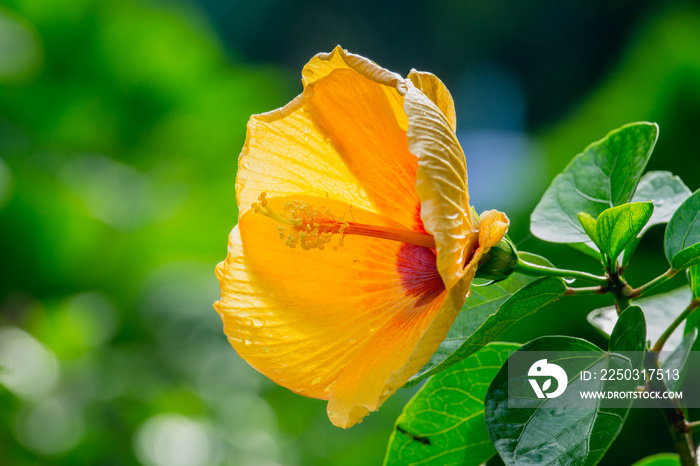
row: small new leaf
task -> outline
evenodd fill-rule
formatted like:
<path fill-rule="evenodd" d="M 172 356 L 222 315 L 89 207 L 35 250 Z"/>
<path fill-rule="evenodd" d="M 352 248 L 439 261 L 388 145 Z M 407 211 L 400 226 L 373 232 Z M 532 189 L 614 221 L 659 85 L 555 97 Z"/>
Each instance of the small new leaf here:
<path fill-rule="evenodd" d="M 598 236 L 596 230 L 596 220 L 590 215 L 584 212 L 580 212 L 577 217 L 579 222 L 588 236 L 598 248 L 600 251 L 600 246 Z"/>
<path fill-rule="evenodd" d="M 645 458 L 633 464 L 632 466 L 681 466 L 678 454 L 666 453 L 660 453 Z"/>
<path fill-rule="evenodd" d="M 673 269 L 678 270 L 682 270 L 696 264 L 700 263 L 700 189 L 683 202 L 673 215 L 666 228 L 664 239 L 664 250 L 668 261 Z"/>
<path fill-rule="evenodd" d="M 650 220 L 638 235 L 625 249 L 622 261 L 623 266 L 628 264 L 639 242 L 648 229 L 655 225 L 667 223 L 678 208 L 692 193 L 685 185 L 680 178 L 667 171 L 650 171 L 643 175 L 631 202 L 642 202 L 651 200 L 654 205 L 654 211 Z"/>
<path fill-rule="evenodd" d="M 633 195 L 656 142 L 658 134 L 657 124 L 643 122 L 626 125 L 611 132 L 605 137 L 587 147 L 584 152 L 576 156 L 566 168 L 553 181 L 531 215 L 531 230 L 534 235 L 546 241 L 561 243 L 579 243 L 587 241 L 588 237 L 577 221 L 578 212 L 584 212 L 595 218 L 604 210 L 630 201 Z"/>
<path fill-rule="evenodd" d="M 596 228 L 597 244 L 608 259 L 608 267 L 612 268 L 618 257 L 624 250 L 640 233 L 652 216 L 654 208 L 652 202 L 640 202 L 620 205 L 606 210 L 600 214 L 595 224 Z"/>
<path fill-rule="evenodd" d="M 693 300 L 700 300 L 700 264 L 692 266 L 688 269 L 688 277 L 690 284 Z"/>

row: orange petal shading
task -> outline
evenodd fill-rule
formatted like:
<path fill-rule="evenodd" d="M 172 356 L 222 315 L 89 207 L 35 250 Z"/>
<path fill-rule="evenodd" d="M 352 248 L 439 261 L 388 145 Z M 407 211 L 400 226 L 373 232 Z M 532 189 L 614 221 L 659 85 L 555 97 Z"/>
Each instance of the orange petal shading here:
<path fill-rule="evenodd" d="M 302 71 L 302 82 L 305 88 L 319 80 L 326 77 L 336 69 L 351 69 L 362 76 L 376 83 L 381 85 L 382 91 L 386 93 L 389 101 L 394 108 L 397 115 L 403 113 L 403 98 L 399 95 L 405 92 L 404 79 L 398 74 L 382 68 L 370 60 L 362 56 L 350 53 L 338 45 L 331 53 L 321 53 L 312 58 Z M 408 122 L 401 121 L 404 131 Z"/>
<path fill-rule="evenodd" d="M 239 159 L 239 168 L 236 184 L 237 198 L 241 215 L 247 210 L 261 192 L 266 191 L 271 197 L 303 194 L 328 197 L 376 212 L 393 210 L 407 228 L 420 223 L 418 200 L 415 189 L 416 156 L 409 153 L 405 137 L 408 120 L 403 110 L 403 97 L 397 89 L 406 87 L 399 75 L 379 67 L 365 58 L 351 54 L 338 47 L 329 54 L 318 54 L 303 70 L 304 92 L 283 108 L 251 117 L 243 150 Z M 400 195 L 409 196 L 401 203 Z"/>
<path fill-rule="evenodd" d="M 303 94 L 283 108 L 266 114 L 255 115 L 249 120 L 246 141 L 239 159 L 239 167 L 236 182 L 236 192 L 240 215 L 248 210 L 262 192 L 267 192 L 270 197 L 304 194 L 322 197 L 328 196 L 340 201 L 370 210 L 374 208 L 364 188 L 351 172 L 333 146 L 315 127 L 304 104 L 313 97 L 313 88 L 308 88 Z"/>
<path fill-rule="evenodd" d="M 319 129 L 332 143 L 349 169 L 361 183 L 378 211 L 389 214 L 409 229 L 417 222 L 420 201 L 415 187 L 418 158 L 409 152 L 406 131 L 399 125 L 399 119 L 406 121 L 405 113 L 397 114 L 381 86 L 350 69 L 341 69 L 333 72 L 326 78 L 315 83 L 314 95 L 307 104 L 312 120 L 317 124 Z M 397 98 L 402 97 L 394 90 Z"/>
<path fill-rule="evenodd" d="M 222 298 L 214 306 L 223 318 L 225 331 L 237 352 L 254 367 L 279 384 L 304 395 L 329 400 L 329 417 L 337 426 L 348 427 L 360 421 L 368 412 L 373 411 L 427 361 L 445 336 L 457 312 L 453 309 L 444 310 L 442 305 L 447 293 L 435 267 L 435 255 L 430 249 L 399 242 L 361 236 L 346 236 L 343 247 L 333 250 L 330 243 L 323 251 L 290 249 L 279 240 L 275 223 L 268 218 L 247 211 L 231 234 L 227 259 L 216 268 L 222 288 Z M 393 220 L 359 209 L 353 209 L 356 222 L 395 227 Z M 315 204 L 324 203 L 338 216 L 346 205 L 321 199 L 295 197 Z M 281 210 L 288 198 L 269 198 L 271 206 Z"/>

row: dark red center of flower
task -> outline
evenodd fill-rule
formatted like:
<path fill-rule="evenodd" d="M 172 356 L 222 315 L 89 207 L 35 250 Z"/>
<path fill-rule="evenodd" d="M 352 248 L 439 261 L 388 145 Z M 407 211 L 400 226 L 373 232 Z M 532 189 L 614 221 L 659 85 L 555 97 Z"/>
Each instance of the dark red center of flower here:
<path fill-rule="evenodd" d="M 419 306 L 432 301 L 444 291 L 445 287 L 437 269 L 435 252 L 429 248 L 407 243 L 403 243 L 397 253 L 397 263 L 396 267 L 401 277 L 402 284 L 408 295 L 418 298 L 417 306 Z"/>

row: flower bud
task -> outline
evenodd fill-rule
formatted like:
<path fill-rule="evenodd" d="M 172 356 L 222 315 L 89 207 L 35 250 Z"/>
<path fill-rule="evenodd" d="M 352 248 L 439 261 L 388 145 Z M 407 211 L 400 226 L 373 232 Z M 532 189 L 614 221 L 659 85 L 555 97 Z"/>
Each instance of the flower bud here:
<path fill-rule="evenodd" d="M 479 264 L 476 274 L 476 278 L 489 279 L 495 281 L 504 280 L 514 272 L 518 258 L 517 250 L 510 240 L 504 238 L 496 245 L 491 248 L 483 257 Z"/>

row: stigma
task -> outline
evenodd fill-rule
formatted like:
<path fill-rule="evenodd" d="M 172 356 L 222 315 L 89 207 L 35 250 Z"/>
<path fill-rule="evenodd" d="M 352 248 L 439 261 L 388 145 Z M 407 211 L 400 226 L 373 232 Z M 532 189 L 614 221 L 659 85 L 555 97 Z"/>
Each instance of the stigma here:
<path fill-rule="evenodd" d="M 278 230 L 280 239 L 284 241 L 287 246 L 294 248 L 298 245 L 305 250 L 316 249 L 323 250 L 325 246 L 332 242 L 335 234 L 340 238 L 334 248 L 341 246 L 346 235 L 360 235 L 402 242 L 435 249 L 435 242 L 432 235 L 411 230 L 375 225 L 363 224 L 346 220 L 345 215 L 341 218 L 335 215 L 327 207 L 313 205 L 304 201 L 298 200 L 289 201 L 285 204 L 283 212 L 277 213 L 269 204 L 264 191 L 251 206 L 255 213 L 260 213 L 278 222 Z M 352 212 L 350 206 L 347 211 Z"/>

